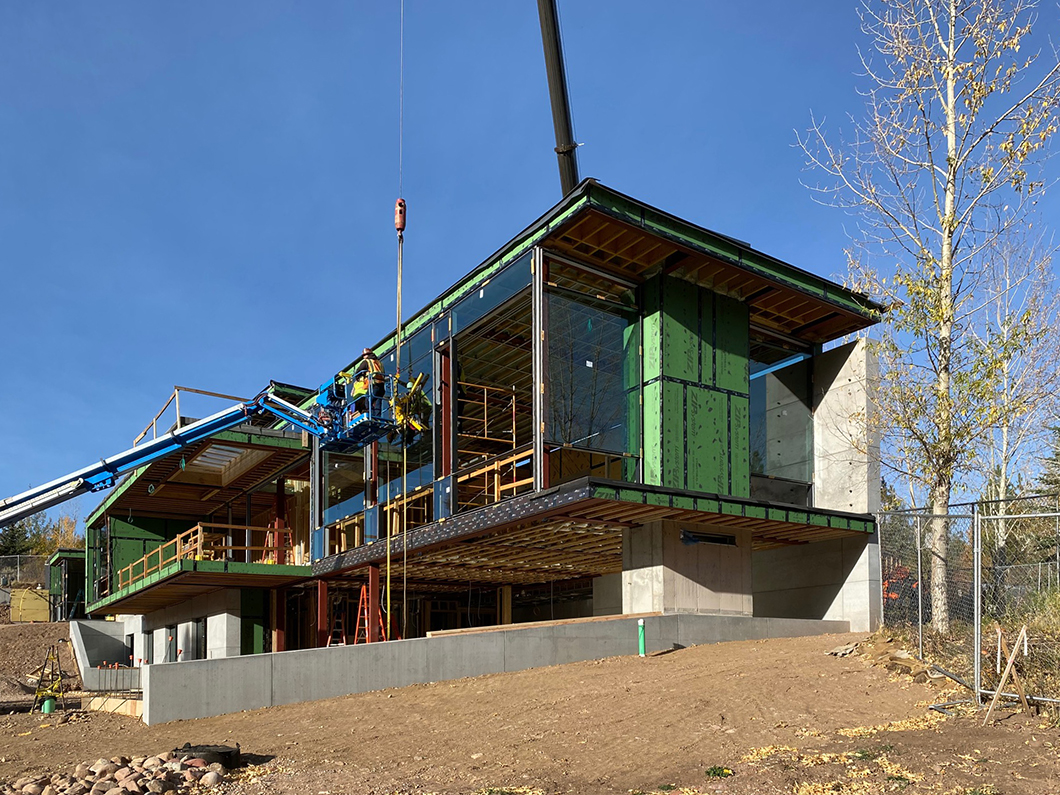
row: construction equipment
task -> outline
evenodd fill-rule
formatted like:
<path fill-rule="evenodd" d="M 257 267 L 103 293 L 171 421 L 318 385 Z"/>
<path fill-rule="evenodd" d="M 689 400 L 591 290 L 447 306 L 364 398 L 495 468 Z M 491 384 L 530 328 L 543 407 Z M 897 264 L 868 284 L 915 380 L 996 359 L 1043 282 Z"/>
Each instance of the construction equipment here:
<path fill-rule="evenodd" d="M 249 401 L 241 402 L 206 418 L 178 428 L 159 437 L 10 498 L 0 501 L 0 528 L 83 494 L 112 487 L 122 475 L 245 422 L 256 416 L 271 415 L 319 438 L 323 448 L 347 450 L 368 445 L 392 434 L 399 435 L 408 441 L 419 436 L 421 430 L 411 436 L 404 432 L 405 421 L 395 420 L 395 405 L 408 391 L 387 374 L 384 379 L 384 392 L 380 400 L 369 400 L 365 411 L 359 411 L 347 397 L 345 385 L 333 378 L 321 386 L 310 410 L 304 410 L 273 394 L 271 385 Z"/>
<path fill-rule="evenodd" d="M 58 653 L 58 644 L 53 644 L 49 648 L 44 661 L 39 669 L 32 674 L 37 676 L 37 682 L 35 690 L 35 696 L 31 712 L 44 705 L 46 699 L 53 699 L 66 710 L 65 692 L 63 685 L 63 674 Z"/>
<path fill-rule="evenodd" d="M 345 629 L 346 619 L 346 597 L 331 600 L 331 626 L 327 646 L 347 646 L 347 637 Z"/>
<path fill-rule="evenodd" d="M 574 137 L 565 65 L 558 19 L 556 0 L 538 0 L 539 17 L 556 143 L 555 151 L 558 159 L 562 192 L 564 196 L 571 192 L 579 182 L 577 158 L 577 144 Z"/>
<path fill-rule="evenodd" d="M 379 638 L 384 641 L 388 639 L 386 627 L 381 610 L 377 607 L 375 616 L 370 616 L 368 586 L 362 586 L 357 611 L 357 622 L 354 639 L 354 644 L 371 642 L 371 623 L 373 619 L 379 624 Z"/>

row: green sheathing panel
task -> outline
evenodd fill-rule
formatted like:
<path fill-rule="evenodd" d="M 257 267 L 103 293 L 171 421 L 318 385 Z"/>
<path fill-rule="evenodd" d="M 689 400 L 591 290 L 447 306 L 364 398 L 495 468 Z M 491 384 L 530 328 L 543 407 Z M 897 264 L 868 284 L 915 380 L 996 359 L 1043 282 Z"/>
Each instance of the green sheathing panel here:
<path fill-rule="evenodd" d="M 714 332 L 715 336 L 714 353 L 716 363 L 714 386 L 746 395 L 749 390 L 749 311 L 747 306 L 727 297 L 718 295 L 715 302 L 716 311 Z"/>
<path fill-rule="evenodd" d="M 656 379 L 654 382 L 646 384 L 643 389 L 644 430 L 643 441 L 644 448 L 643 475 L 645 484 L 663 486 L 663 454 L 662 450 L 663 434 L 662 411 L 662 382 Z"/>
<path fill-rule="evenodd" d="M 645 382 L 651 382 L 660 377 L 662 373 L 662 340 L 661 279 L 656 278 L 648 281 L 643 286 L 642 301 L 644 316 L 642 321 L 643 335 L 642 341 L 643 349 L 643 361 L 642 376 Z"/>
<path fill-rule="evenodd" d="M 681 280 L 673 278 L 662 279 L 664 314 L 662 335 L 663 367 L 662 376 L 697 383 L 701 381 L 700 362 L 699 293 L 700 289 Z"/>
<path fill-rule="evenodd" d="M 687 482 L 683 487 L 691 490 L 715 493 L 728 493 L 730 456 L 726 455 L 729 439 L 728 397 L 722 393 L 701 387 L 686 386 L 687 466 Z"/>
<path fill-rule="evenodd" d="M 749 358 L 749 315 L 746 305 L 675 277 L 659 275 L 643 286 L 644 460 L 645 484 L 740 496 L 749 496 L 748 362 Z"/>
<path fill-rule="evenodd" d="M 174 520 L 133 517 L 131 521 L 111 517 L 109 524 L 110 566 L 110 581 L 112 589 L 117 585 L 119 571 L 142 558 L 147 554 L 196 524 L 188 520 Z"/>
<path fill-rule="evenodd" d="M 662 405 L 661 410 L 663 431 L 661 440 L 662 454 L 662 485 L 674 488 L 684 488 L 686 477 L 686 441 L 684 437 L 684 385 L 664 379 L 662 383 Z"/>
<path fill-rule="evenodd" d="M 731 493 L 735 495 L 750 496 L 750 453 L 749 398 L 735 395 L 729 395 L 729 416 L 730 438 L 732 447 L 731 458 Z"/>
<path fill-rule="evenodd" d="M 265 635 L 268 623 L 269 592 L 263 589 L 245 588 L 240 591 L 241 603 L 241 655 L 263 653 L 265 649 Z"/>

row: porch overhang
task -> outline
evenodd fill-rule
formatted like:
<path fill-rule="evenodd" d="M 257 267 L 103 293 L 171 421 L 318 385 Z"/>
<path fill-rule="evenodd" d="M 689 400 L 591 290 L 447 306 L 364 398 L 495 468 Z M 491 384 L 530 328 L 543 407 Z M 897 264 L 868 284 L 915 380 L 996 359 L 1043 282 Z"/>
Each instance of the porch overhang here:
<path fill-rule="evenodd" d="M 405 566 L 409 583 L 425 587 L 462 583 L 531 584 L 598 576 L 622 571 L 622 530 L 662 519 L 715 528 L 750 530 L 755 551 L 875 532 L 873 516 L 772 503 L 747 499 L 584 478 L 565 485 L 517 497 L 409 531 L 406 537 L 394 536 L 390 544 L 391 565 Z M 385 564 L 387 555 L 385 538 L 318 561 L 311 566 L 314 577 L 360 580 L 367 566 Z M 407 539 L 407 565 L 404 544 Z"/>
<path fill-rule="evenodd" d="M 173 562 L 128 586 L 89 605 L 86 610 L 91 614 L 146 614 L 210 592 L 226 588 L 274 588 L 292 585 L 310 577 L 313 573 L 310 566 L 182 559 Z"/>

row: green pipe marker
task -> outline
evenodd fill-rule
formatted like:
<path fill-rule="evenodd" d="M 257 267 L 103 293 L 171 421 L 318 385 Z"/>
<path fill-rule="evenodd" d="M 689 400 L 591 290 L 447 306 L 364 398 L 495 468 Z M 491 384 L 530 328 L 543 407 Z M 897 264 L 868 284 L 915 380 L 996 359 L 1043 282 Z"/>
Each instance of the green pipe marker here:
<path fill-rule="evenodd" d="M 646 657 L 645 634 L 645 623 L 643 618 L 638 620 L 638 635 L 639 657 Z"/>

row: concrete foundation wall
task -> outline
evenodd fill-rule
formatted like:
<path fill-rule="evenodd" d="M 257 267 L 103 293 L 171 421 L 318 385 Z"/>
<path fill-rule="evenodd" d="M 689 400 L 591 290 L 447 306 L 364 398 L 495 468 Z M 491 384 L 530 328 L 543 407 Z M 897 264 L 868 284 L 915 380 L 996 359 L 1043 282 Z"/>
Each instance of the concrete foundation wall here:
<path fill-rule="evenodd" d="M 878 368 L 875 358 L 864 339 L 836 348 L 814 358 L 814 505 L 821 508 L 858 513 L 875 513 L 879 511 L 881 487 L 879 441 L 873 429 L 871 390 L 878 381 Z"/>
<path fill-rule="evenodd" d="M 689 612 L 726 615 L 752 615 L 751 540 L 750 531 L 699 524 L 659 521 L 623 531 L 622 613 L 629 614 L 652 612 Z M 736 538 L 735 546 L 710 543 L 682 543 L 681 529 Z"/>
<path fill-rule="evenodd" d="M 213 716 L 283 704 L 337 697 L 353 693 L 637 653 L 637 618 L 614 618 L 519 628 L 515 626 L 494 631 L 353 646 L 327 648 L 148 666 L 143 669 L 144 719 L 148 724 Z M 847 622 L 677 614 L 644 617 L 648 651 L 724 641 L 798 636 L 849 631 Z"/>
<path fill-rule="evenodd" d="M 756 552 L 753 557 L 754 597 L 755 615 L 763 617 L 798 617 L 848 621 L 852 631 L 872 631 L 880 626 L 882 619 L 882 600 L 878 535 L 852 537 Z"/>
<path fill-rule="evenodd" d="M 239 589 L 232 588 L 215 591 L 143 616 L 123 616 L 127 633 L 135 634 L 136 659 L 146 659 L 145 649 L 149 644 L 153 651 L 151 658 L 156 664 L 165 661 L 168 641 L 168 627 L 176 627 L 176 646 L 179 651 L 178 659 L 190 659 L 194 656 L 213 659 L 239 655 L 241 651 L 241 598 Z M 206 649 L 196 649 L 195 621 L 206 617 Z"/>
<path fill-rule="evenodd" d="M 116 663 L 127 665 L 130 651 L 125 642 L 125 626 L 122 622 L 82 620 L 70 622 L 71 641 L 85 691 L 117 690 L 139 690 L 141 669 L 104 667 Z"/>

